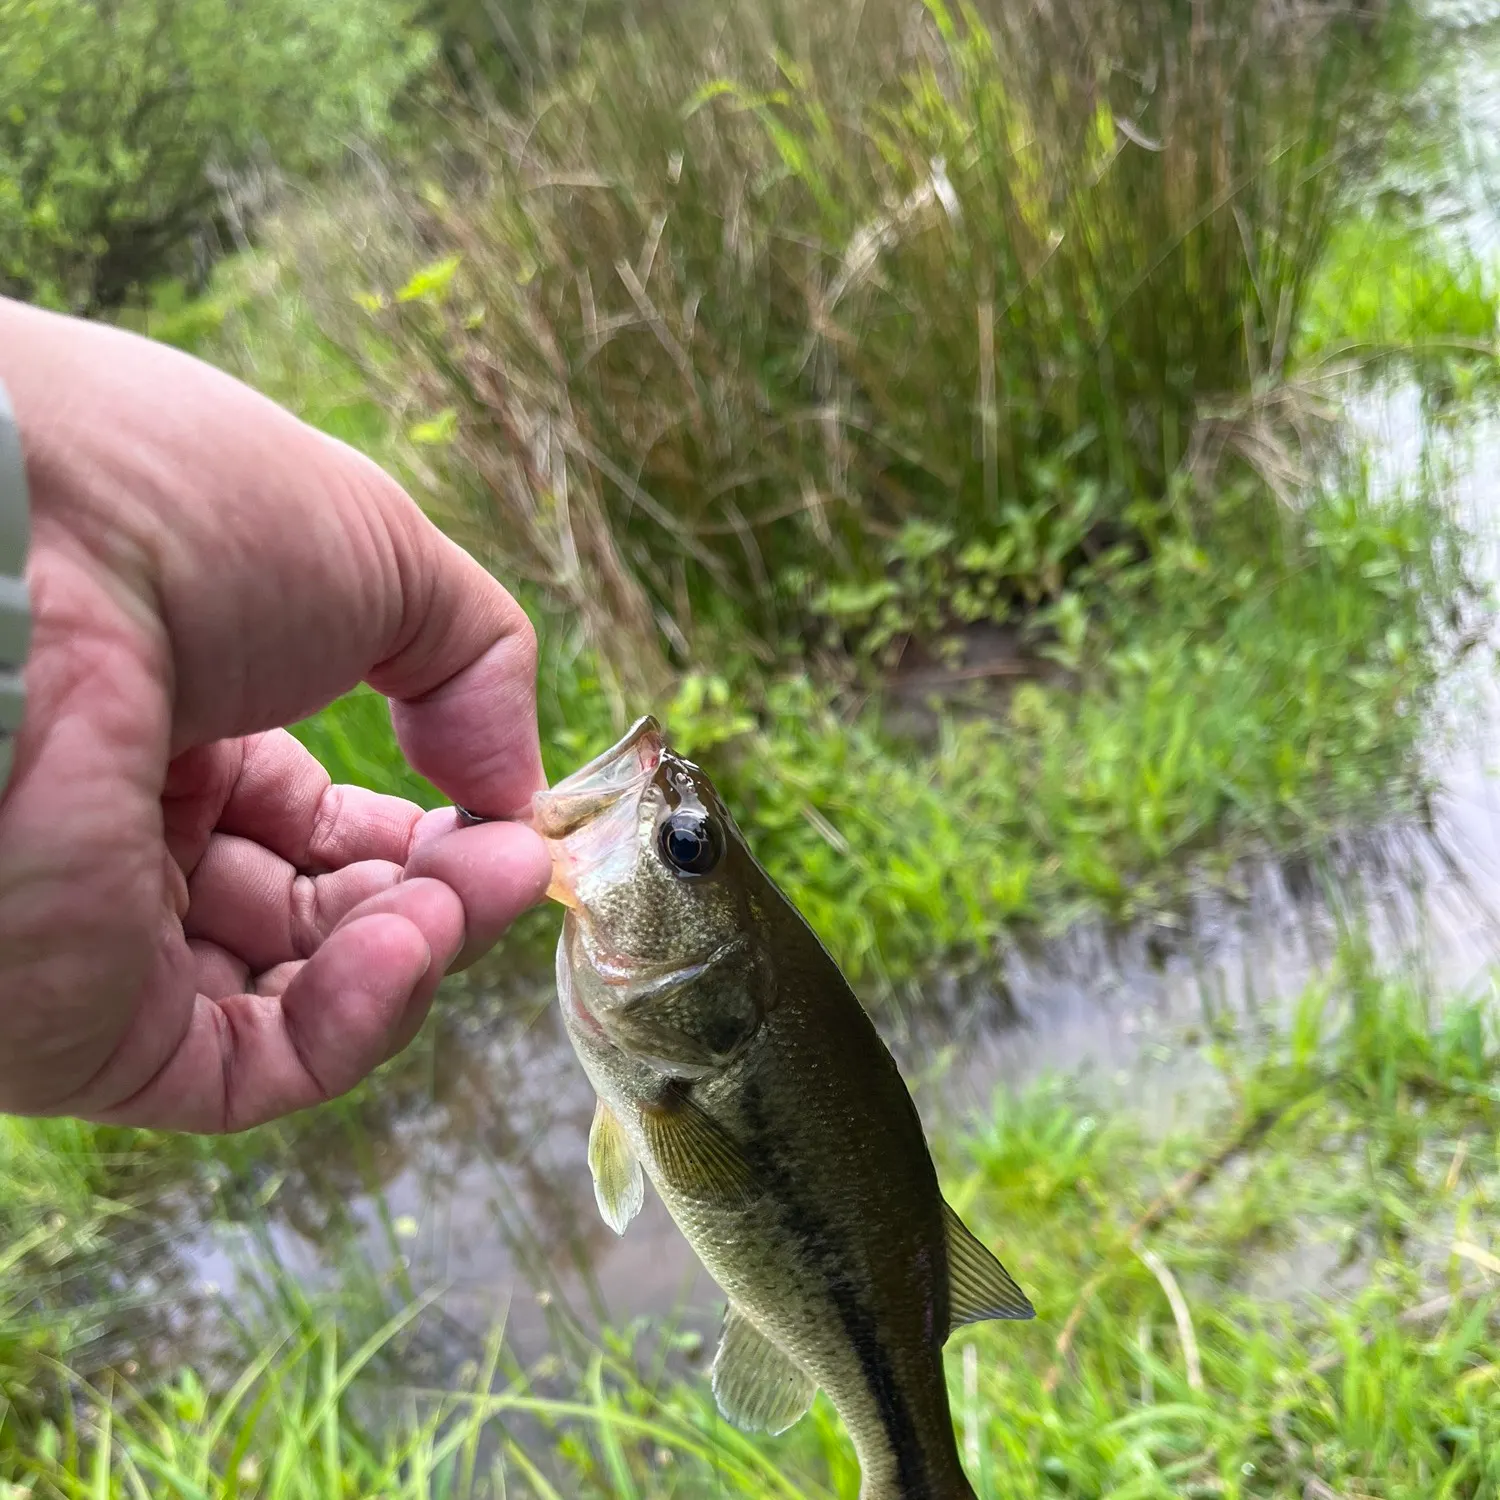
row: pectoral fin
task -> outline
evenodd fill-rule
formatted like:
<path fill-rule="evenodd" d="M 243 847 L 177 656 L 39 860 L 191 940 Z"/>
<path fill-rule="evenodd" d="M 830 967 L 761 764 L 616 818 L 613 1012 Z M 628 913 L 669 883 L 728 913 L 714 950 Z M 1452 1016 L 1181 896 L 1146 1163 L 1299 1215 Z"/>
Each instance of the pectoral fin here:
<path fill-rule="evenodd" d="M 646 1137 L 661 1176 L 673 1189 L 687 1197 L 701 1199 L 726 1208 L 747 1206 L 761 1194 L 753 1171 L 739 1147 L 723 1126 L 693 1101 L 683 1088 L 671 1087 L 655 1102 L 642 1107 L 642 1120 Z"/>
<path fill-rule="evenodd" d="M 623 1235 L 629 1223 L 642 1207 L 644 1199 L 644 1176 L 641 1165 L 618 1121 L 601 1099 L 597 1104 L 589 1136 L 588 1160 L 593 1180 L 596 1200 L 603 1219 L 618 1234 Z"/>
<path fill-rule="evenodd" d="M 943 1206 L 948 1258 L 950 1294 L 950 1332 L 961 1325 L 992 1319 L 1031 1319 L 1036 1315 L 1032 1304 L 993 1255 L 967 1228 L 954 1210 L 945 1202 Z"/>
<path fill-rule="evenodd" d="M 721 1414 L 742 1430 L 777 1434 L 792 1426 L 808 1410 L 817 1389 L 813 1380 L 731 1303 L 727 1310 L 722 1334 L 712 1367 L 712 1388 Z"/>

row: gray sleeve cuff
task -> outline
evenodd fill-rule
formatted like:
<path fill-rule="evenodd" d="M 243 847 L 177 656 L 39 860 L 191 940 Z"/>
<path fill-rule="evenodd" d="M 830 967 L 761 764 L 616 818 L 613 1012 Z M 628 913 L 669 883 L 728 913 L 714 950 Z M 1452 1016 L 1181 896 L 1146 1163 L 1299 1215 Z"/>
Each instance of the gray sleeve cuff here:
<path fill-rule="evenodd" d="M 14 734 L 19 729 L 24 707 L 23 667 L 30 641 L 30 614 L 25 572 L 29 535 L 29 514 L 27 484 L 19 433 L 5 388 L 0 383 L 0 794 L 4 791 L 10 775 Z"/>

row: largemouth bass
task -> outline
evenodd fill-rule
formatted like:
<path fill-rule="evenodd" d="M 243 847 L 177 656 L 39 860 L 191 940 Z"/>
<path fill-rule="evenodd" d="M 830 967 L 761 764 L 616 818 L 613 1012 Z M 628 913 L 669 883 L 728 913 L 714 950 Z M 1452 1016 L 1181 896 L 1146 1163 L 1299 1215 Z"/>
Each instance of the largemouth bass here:
<path fill-rule="evenodd" d="M 955 1443 L 941 1352 L 952 1328 L 987 1318 L 1030 1319 L 1033 1307 L 997 1260 L 944 1201 L 914 1103 L 887 1049 L 831 957 L 751 853 L 704 772 L 668 749 L 657 721 L 645 717 L 612 748 L 535 800 L 533 822 L 554 853 L 551 895 L 568 907 L 557 955 L 557 985 L 568 1034 L 599 1099 L 587 1149 L 597 1202 L 608 1225 L 621 1234 L 642 1206 L 646 1175 L 729 1302 L 711 1382 L 722 1415 L 743 1429 L 781 1432 L 797 1421 L 821 1387 L 847 1425 L 862 1465 L 862 1500 L 974 1500 Z"/>

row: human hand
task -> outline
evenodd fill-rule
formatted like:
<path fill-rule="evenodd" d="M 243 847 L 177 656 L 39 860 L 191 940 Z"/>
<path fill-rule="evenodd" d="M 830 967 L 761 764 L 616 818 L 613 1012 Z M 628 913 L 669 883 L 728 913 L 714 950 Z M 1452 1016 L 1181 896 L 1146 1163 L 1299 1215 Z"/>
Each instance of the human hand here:
<path fill-rule="evenodd" d="M 518 821 L 460 827 L 456 813 L 337 786 L 284 728 L 364 680 L 391 698 L 398 740 L 413 765 L 456 802 L 500 819 L 525 817 L 543 778 L 535 720 L 535 635 L 517 604 L 474 560 L 443 536 L 381 469 L 219 372 L 148 340 L 0 300 L 0 370 L 20 422 L 32 498 L 33 643 L 25 677 L 28 696 L 11 782 L 0 803 L 0 1110 L 201 1131 L 236 1130 L 343 1093 L 414 1037 L 443 973 L 473 960 L 545 891 L 549 865 L 543 840 Z"/>

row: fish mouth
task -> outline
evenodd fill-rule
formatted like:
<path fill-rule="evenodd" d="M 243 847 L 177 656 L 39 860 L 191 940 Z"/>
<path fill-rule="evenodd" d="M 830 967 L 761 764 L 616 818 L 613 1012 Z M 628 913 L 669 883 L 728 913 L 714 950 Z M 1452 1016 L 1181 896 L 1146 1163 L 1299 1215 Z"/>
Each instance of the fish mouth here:
<path fill-rule="evenodd" d="M 652 780 L 666 748 L 661 725 L 652 715 L 643 716 L 613 745 L 551 788 L 534 794 L 531 820 L 533 828 L 550 844 L 554 871 L 546 896 L 577 909 L 576 877 L 581 865 L 598 859 L 601 844 L 618 836 L 611 813 L 628 812 L 633 818 L 633 809 Z"/>

